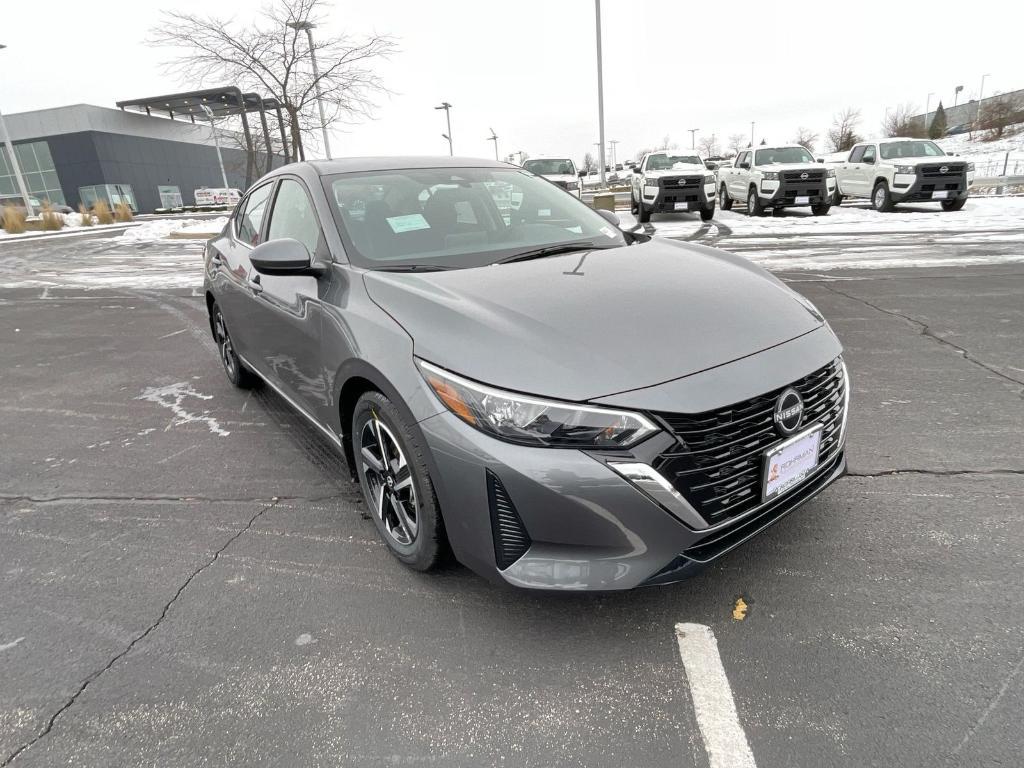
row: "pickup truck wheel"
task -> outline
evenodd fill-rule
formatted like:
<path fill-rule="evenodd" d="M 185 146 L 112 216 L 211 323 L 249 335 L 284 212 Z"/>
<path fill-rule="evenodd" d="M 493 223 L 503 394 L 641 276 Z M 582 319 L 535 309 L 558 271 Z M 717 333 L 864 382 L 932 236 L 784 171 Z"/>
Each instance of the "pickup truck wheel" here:
<path fill-rule="evenodd" d="M 747 203 L 748 215 L 757 216 L 764 216 L 765 210 L 760 201 L 759 197 L 755 188 L 751 187 L 748 193 Z"/>
<path fill-rule="evenodd" d="M 839 189 L 837 184 L 832 196 L 831 204 L 837 206 L 837 207 L 841 205 L 843 197 L 840 193 Z"/>
<path fill-rule="evenodd" d="M 719 207 L 723 210 L 731 210 L 733 206 L 733 201 L 729 195 L 724 183 L 720 186 L 719 195 Z"/>
<path fill-rule="evenodd" d="M 812 205 L 812 212 L 814 216 L 823 216 L 828 214 L 832 204 L 820 204 L 818 205 Z"/>
<path fill-rule="evenodd" d="M 876 211 L 883 212 L 892 211 L 893 205 L 887 182 L 881 179 L 876 185 L 872 194 L 872 205 Z"/>
<path fill-rule="evenodd" d="M 631 189 L 631 200 L 630 211 L 635 217 L 638 213 L 638 207 L 637 202 L 634 197 L 633 193 Z"/>
<path fill-rule="evenodd" d="M 638 211 L 637 212 L 637 218 L 640 223 L 647 223 L 650 221 L 651 211 L 645 207 L 643 200 L 641 195 L 637 202 Z"/>
<path fill-rule="evenodd" d="M 715 206 L 713 202 L 710 205 L 700 207 L 700 217 L 702 221 L 709 221 L 713 218 L 715 211 Z"/>
<path fill-rule="evenodd" d="M 945 200 L 941 202 L 941 206 L 944 211 L 958 211 L 962 209 L 967 201 L 967 197 L 963 197 L 950 200 Z"/>

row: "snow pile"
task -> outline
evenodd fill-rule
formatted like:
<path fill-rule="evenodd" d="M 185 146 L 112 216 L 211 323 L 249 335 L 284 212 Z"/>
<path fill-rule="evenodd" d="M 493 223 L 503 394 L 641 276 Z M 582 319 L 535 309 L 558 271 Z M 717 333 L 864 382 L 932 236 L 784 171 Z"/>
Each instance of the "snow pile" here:
<path fill-rule="evenodd" d="M 973 142 L 967 133 L 940 139 L 936 143 L 946 151 L 956 153 L 968 161 L 975 163 L 976 172 L 979 177 L 1002 175 L 1005 165 L 1008 175 L 1024 175 L 1024 123 L 1008 127 L 1003 137 L 994 141 L 983 141 L 982 137 L 988 132 L 976 132 Z"/>
<path fill-rule="evenodd" d="M 215 219 L 163 219 L 147 220 L 139 226 L 129 230 L 116 239 L 121 242 L 149 242 L 162 240 L 167 238 L 174 233 L 217 233 L 223 228 L 227 221 L 226 217 L 219 217 Z"/>

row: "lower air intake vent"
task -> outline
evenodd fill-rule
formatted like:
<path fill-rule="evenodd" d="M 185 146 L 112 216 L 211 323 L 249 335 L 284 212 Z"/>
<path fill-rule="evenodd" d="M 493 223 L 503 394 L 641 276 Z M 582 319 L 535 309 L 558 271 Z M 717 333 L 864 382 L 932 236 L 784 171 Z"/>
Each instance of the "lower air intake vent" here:
<path fill-rule="evenodd" d="M 494 543 L 496 564 L 499 570 L 504 570 L 525 554 L 531 545 L 531 540 L 504 486 L 493 472 L 487 470 L 486 474 L 489 505 Z"/>

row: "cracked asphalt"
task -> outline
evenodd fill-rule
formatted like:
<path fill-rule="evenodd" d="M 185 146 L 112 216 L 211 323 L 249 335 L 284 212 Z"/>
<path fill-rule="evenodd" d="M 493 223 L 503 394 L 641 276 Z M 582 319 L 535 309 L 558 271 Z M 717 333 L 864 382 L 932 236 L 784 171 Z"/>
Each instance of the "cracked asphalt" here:
<path fill-rule="evenodd" d="M 851 475 L 755 540 L 686 583 L 619 595 L 532 594 L 495 587 L 457 565 L 432 576 L 411 573 L 387 555 L 333 449 L 268 390 L 246 393 L 232 389 L 217 365 L 200 297 L 186 285 L 153 288 L 114 279 L 86 286 L 53 272 L 46 286 L 31 282 L 35 260 L 87 271 L 96 247 L 65 242 L 0 251 L 0 513 L 0 766 L 279 765 L 340 766 L 708 766 L 672 628 L 681 621 L 712 627 L 752 751 L 759 766 L 1016 766 L 1024 749 L 1024 607 L 1024 266 L 780 273 L 824 312 L 844 343 L 854 388 L 849 443 Z M 121 253 L 188 265 L 193 243 Z M 739 597 L 750 607 L 744 620 L 732 618 Z M 104 246 L 104 259 L 134 246 Z"/>

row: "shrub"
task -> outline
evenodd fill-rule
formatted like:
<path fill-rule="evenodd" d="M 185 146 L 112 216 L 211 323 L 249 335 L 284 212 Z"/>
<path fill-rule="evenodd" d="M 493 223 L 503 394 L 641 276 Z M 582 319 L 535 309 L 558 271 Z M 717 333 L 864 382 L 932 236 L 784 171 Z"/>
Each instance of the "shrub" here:
<path fill-rule="evenodd" d="M 105 201 L 99 200 L 93 205 L 93 212 L 96 218 L 97 223 L 101 225 L 111 224 L 114 223 L 114 217 L 109 206 Z"/>
<path fill-rule="evenodd" d="M 4 230 L 10 234 L 19 234 L 25 232 L 26 215 L 24 210 L 8 205 L 3 207 L 2 222 Z"/>
<path fill-rule="evenodd" d="M 51 204 L 48 201 L 43 204 L 40 216 L 42 229 L 48 231 L 54 231 L 62 229 L 64 225 L 63 217 L 58 213 L 54 211 Z"/>
<path fill-rule="evenodd" d="M 117 222 L 130 222 L 134 218 L 130 207 L 124 203 L 119 203 L 115 205 L 114 213 L 114 217 Z"/>
<path fill-rule="evenodd" d="M 87 227 L 93 225 L 93 216 L 84 204 L 79 204 L 79 211 L 81 218 L 81 226 Z"/>

